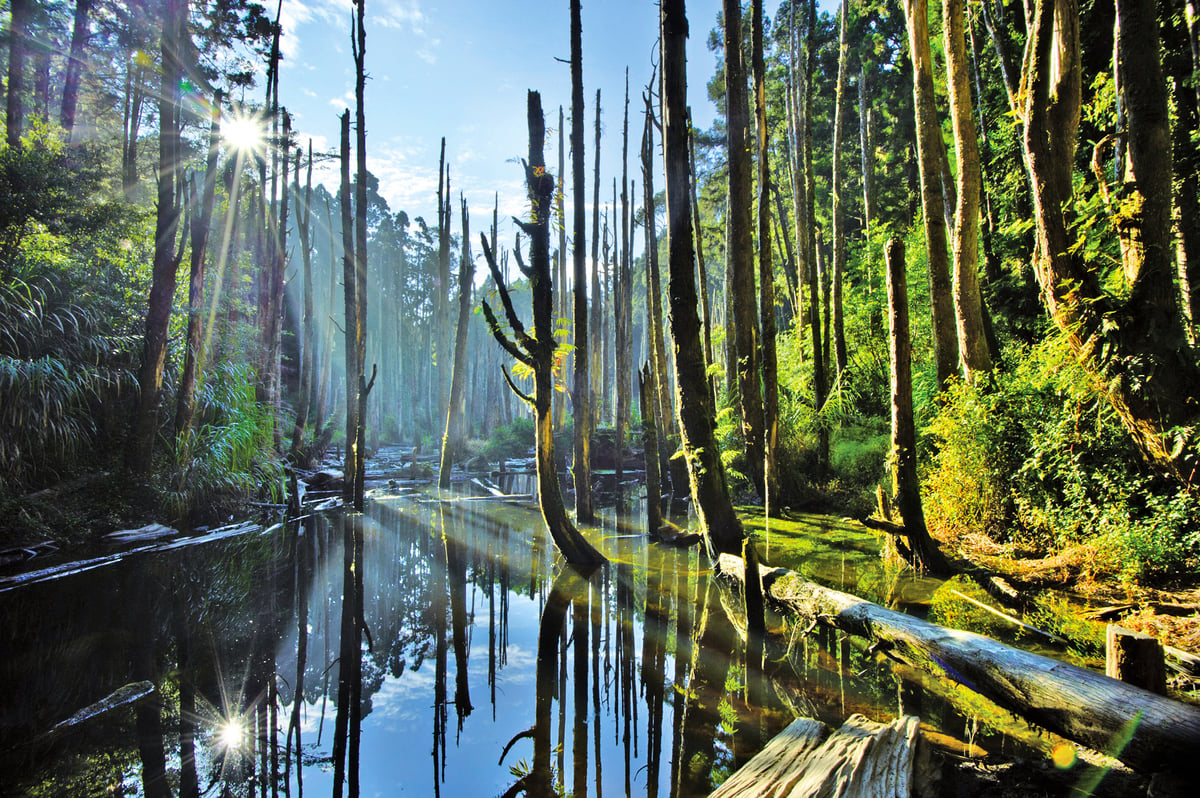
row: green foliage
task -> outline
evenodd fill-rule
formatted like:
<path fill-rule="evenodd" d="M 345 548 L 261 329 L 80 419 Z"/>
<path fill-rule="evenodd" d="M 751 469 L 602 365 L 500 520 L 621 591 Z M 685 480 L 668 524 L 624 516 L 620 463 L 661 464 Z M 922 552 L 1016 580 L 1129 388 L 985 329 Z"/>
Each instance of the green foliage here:
<path fill-rule="evenodd" d="M 977 387 L 955 382 L 928 428 L 937 450 L 927 482 L 926 520 L 945 537 L 980 531 L 997 541 L 1009 541 L 1043 554 L 1078 542 L 1093 545 L 1101 555 L 1101 562 L 1128 581 L 1165 576 L 1183 569 L 1195 569 L 1200 551 L 1200 535 L 1193 521 L 1200 513 L 1200 503 L 1167 479 L 1147 467 L 1109 404 L 1098 397 L 1083 370 L 1058 338 L 1040 346 L 1012 353 L 1007 370 L 997 371 L 988 385 Z"/>
<path fill-rule="evenodd" d="M 501 426 L 494 430 L 484 446 L 481 453 L 488 461 L 512 458 L 525 457 L 535 444 L 535 425 L 532 418 L 518 417 L 509 424 Z"/>
<path fill-rule="evenodd" d="M 203 504 L 257 494 L 265 489 L 274 500 L 282 493 L 282 468 L 273 451 L 273 423 L 269 410 L 255 402 L 255 374 L 249 366 L 226 363 L 215 368 L 206 381 L 199 395 L 196 427 L 178 440 L 170 451 L 168 464 L 169 482 L 159 498 L 164 508 L 173 518 L 185 518 Z"/>

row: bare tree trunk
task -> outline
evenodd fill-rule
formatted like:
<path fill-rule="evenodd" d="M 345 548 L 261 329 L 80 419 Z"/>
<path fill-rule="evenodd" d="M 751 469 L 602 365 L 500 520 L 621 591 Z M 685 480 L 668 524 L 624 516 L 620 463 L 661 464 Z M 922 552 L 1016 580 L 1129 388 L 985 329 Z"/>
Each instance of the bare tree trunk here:
<path fill-rule="evenodd" d="M 645 363 L 639 373 L 639 394 L 642 419 L 642 437 L 646 475 L 646 492 L 647 534 L 652 540 L 657 539 L 662 522 L 661 498 L 662 494 L 662 476 L 660 472 L 658 425 L 656 420 L 657 412 L 654 406 L 657 400 L 656 377 L 649 363 Z"/>
<path fill-rule="evenodd" d="M 776 329 L 774 275 L 771 248 L 770 219 L 770 182 L 765 91 L 766 81 L 763 53 L 763 39 L 762 0 L 752 0 L 752 67 L 754 82 L 758 169 L 757 225 L 758 235 L 758 263 L 762 333 L 762 374 L 764 431 L 764 499 L 775 496 L 778 489 L 778 476 L 775 450 L 778 433 L 778 375 L 776 357 Z"/>
<path fill-rule="evenodd" d="M 469 329 L 474 273 L 474 262 L 470 255 L 469 236 L 469 215 L 466 201 L 460 197 L 462 208 L 462 242 L 463 249 L 458 277 L 459 303 L 454 353 L 454 357 L 445 427 L 442 443 L 439 476 L 439 488 L 449 488 L 453 462 L 462 444 L 462 428 L 464 412 L 462 398 L 466 364 L 467 337 Z"/>
<path fill-rule="evenodd" d="M 344 298 L 346 421 L 346 442 L 343 497 L 348 505 L 356 500 L 356 478 L 361 451 L 357 445 L 357 434 L 360 424 L 360 404 L 358 400 L 358 386 L 363 366 L 358 357 L 358 342 L 361 332 L 361 321 L 358 317 L 357 274 L 354 247 L 354 223 L 352 213 L 350 177 L 350 112 L 346 109 L 341 118 L 341 182 L 339 192 Z"/>
<path fill-rule="evenodd" d="M 593 423 L 592 402 L 589 373 L 588 279 L 586 261 L 586 213 L 584 133 L 584 101 L 582 71 L 582 29 L 580 0 L 571 0 L 571 44 L 572 122 L 571 138 L 573 189 L 573 228 L 574 354 L 574 383 L 572 400 L 574 408 L 574 480 L 577 521 L 588 522 L 594 520 L 591 490 L 591 439 Z"/>
<path fill-rule="evenodd" d="M 593 340 L 589 341 L 590 345 L 589 380 L 591 419 L 589 435 L 594 435 L 597 426 L 605 411 L 604 388 L 608 383 L 602 377 L 606 361 L 607 336 L 605 330 L 605 305 L 601 274 L 600 241 L 601 226 L 600 215 L 600 149 L 601 123 L 600 90 L 597 88 L 594 128 L 593 214 L 592 219 L 591 276 L 591 303 L 589 311 L 589 331 Z"/>
<path fill-rule="evenodd" d="M 691 493 L 710 551 L 740 553 L 744 531 L 730 501 L 715 431 L 715 411 L 705 369 L 695 283 L 688 139 L 688 119 L 686 109 L 686 40 L 688 31 L 684 0 L 663 0 L 660 7 L 660 31 L 662 39 L 664 138 L 670 285 L 669 294 L 682 444 L 689 475 Z"/>
<path fill-rule="evenodd" d="M 953 248 L 953 285 L 955 313 L 962 365 L 966 379 L 973 383 L 992 368 L 992 360 L 986 337 L 978 275 L 979 225 L 981 178 L 979 148 L 972 109 L 968 59 L 965 41 L 965 13 L 963 0 L 945 0 L 943 7 L 944 44 L 947 58 L 948 85 L 958 173 Z"/>
<path fill-rule="evenodd" d="M 354 503 L 357 510 L 363 510 L 366 448 L 366 404 L 371 385 L 364 382 L 365 367 L 368 283 L 367 264 L 367 185 L 365 107 L 365 0 L 356 0 L 357 11 L 353 52 L 356 69 L 356 96 L 357 172 L 355 206 L 355 247 L 354 251 L 356 296 L 357 301 L 356 330 L 358 397 L 359 410 L 354 439 L 356 453 L 356 470 L 353 477 Z M 371 384 L 375 381 L 373 368 Z"/>
<path fill-rule="evenodd" d="M 616 475 L 619 483 L 623 472 L 623 458 L 625 435 L 629 424 L 631 395 L 630 360 L 632 346 L 630 320 L 631 294 L 629 288 L 629 198 L 627 173 L 628 169 L 628 134 L 629 120 L 628 67 L 626 77 L 622 147 L 621 206 L 621 247 L 614 260 L 616 290 L 614 296 L 616 394 Z"/>
<path fill-rule="evenodd" d="M 732 294 L 732 305 L 739 405 L 749 471 L 760 495 L 764 492 L 763 456 L 763 408 L 758 356 L 758 324 L 755 294 L 753 235 L 751 223 L 752 185 L 750 158 L 751 147 L 745 74 L 741 48 L 741 8 L 738 0 L 723 0 L 724 20 L 725 83 L 727 103 L 727 137 L 729 165 L 728 232 L 726 290 Z"/>
<path fill-rule="evenodd" d="M 215 198 L 218 162 L 222 93 L 218 90 L 213 98 L 204 182 L 198 206 L 191 214 L 190 229 L 191 241 L 188 310 L 185 359 L 178 392 L 174 430 L 177 437 L 185 435 L 191 428 L 195 402 L 195 388 L 198 375 L 203 370 L 205 359 L 203 348 L 203 297 L 206 269 L 208 241 Z M 196 202 L 196 193 L 193 185 L 189 205 Z"/>
<path fill-rule="evenodd" d="M 89 30 L 89 16 L 94 0 L 76 0 L 69 60 L 64 81 L 60 121 L 68 140 L 72 140 L 75 124 L 79 90 L 84 64 L 84 50 L 87 45 Z"/>
<path fill-rule="evenodd" d="M 446 411 L 448 399 L 448 383 L 441 378 L 448 355 L 445 350 L 449 343 L 450 329 L 449 317 L 450 265 L 450 185 L 448 167 L 445 162 L 445 139 L 443 136 L 439 164 L 439 183 L 437 195 L 438 207 L 438 280 L 436 290 L 434 333 L 434 361 L 437 365 L 436 376 L 431 373 L 431 381 L 436 380 L 437 389 L 435 393 L 438 402 L 434 417 L 441 418 Z"/>
<path fill-rule="evenodd" d="M 314 348 L 314 285 L 312 265 L 312 252 L 310 238 L 312 179 L 312 142 L 310 138 L 306 182 L 302 200 L 299 187 L 300 153 L 298 148 L 295 168 L 294 189 L 297 199 L 296 223 L 302 259 L 303 285 L 301 360 L 297 410 L 291 445 L 291 458 L 294 464 L 299 464 L 300 448 L 308 421 L 313 378 L 315 353 Z"/>
<path fill-rule="evenodd" d="M 892 237 L 886 244 L 886 281 L 889 309 L 889 334 L 891 361 L 891 435 L 893 471 L 893 489 L 912 551 L 922 569 L 933 574 L 949 573 L 949 567 L 937 546 L 928 533 L 923 512 L 917 468 L 917 454 L 911 378 L 911 351 L 905 257 L 903 241 Z"/>
<path fill-rule="evenodd" d="M 136 474 L 145 476 L 151 470 L 154 446 L 158 430 L 158 412 L 174 291 L 182 253 L 175 248 L 181 212 L 179 194 L 180 150 L 180 83 L 183 67 L 179 59 L 187 17 L 187 0 L 167 0 L 161 34 L 162 72 L 159 103 L 160 145 L 154 256 L 142 362 L 139 372 L 139 398 L 132 436 L 127 454 L 127 466 Z"/>
<path fill-rule="evenodd" d="M 654 383 L 655 393 L 653 407 L 659 428 L 664 438 L 670 436 L 672 426 L 669 419 L 673 416 L 673 405 L 668 396 L 667 367 L 662 312 L 661 276 L 659 265 L 653 174 L 654 129 L 656 125 L 650 93 L 645 93 L 644 98 L 646 108 L 641 155 L 643 179 L 643 209 L 645 250 L 645 298 L 647 313 L 647 346 L 650 364 L 655 376 Z M 662 477 L 669 478 L 665 468 Z"/>
<path fill-rule="evenodd" d="M 535 410 L 536 459 L 539 501 L 544 519 L 555 545 L 571 565 L 585 569 L 594 568 L 607 560 L 579 532 L 567 516 L 559 488 L 554 446 L 550 396 L 553 391 L 553 359 L 555 347 L 553 336 L 554 288 L 551 280 L 548 229 L 555 178 L 546 171 L 543 149 L 545 126 L 539 93 L 530 90 L 528 94 L 529 155 L 525 170 L 533 219 L 518 224 L 530 240 L 530 262 L 527 266 L 516 249 L 518 266 L 530 282 L 533 302 L 533 335 L 528 334 L 513 305 L 494 253 L 485 237 L 481 236 L 485 256 L 502 301 L 509 332 L 504 331 L 486 299 L 482 303 L 483 312 L 494 337 L 505 351 L 534 371 L 535 389 L 532 397 L 520 391 L 504 372 L 510 388 Z"/>
<path fill-rule="evenodd" d="M 941 135 L 933 93 L 932 60 L 929 44 L 927 0 L 904 0 L 904 9 L 908 21 L 909 49 L 913 63 L 914 97 L 918 159 L 929 276 L 934 347 L 938 384 L 943 387 L 958 370 L 958 343 L 955 325 L 949 265 L 947 254 L 947 231 L 944 200 L 941 188 L 939 146 Z"/>

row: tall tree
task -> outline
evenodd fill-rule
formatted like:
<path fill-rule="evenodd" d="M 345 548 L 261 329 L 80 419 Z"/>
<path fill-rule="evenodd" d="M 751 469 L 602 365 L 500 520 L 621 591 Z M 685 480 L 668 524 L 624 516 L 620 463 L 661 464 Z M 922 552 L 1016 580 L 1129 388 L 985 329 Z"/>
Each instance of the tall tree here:
<path fill-rule="evenodd" d="M 991 370 L 992 360 L 985 333 L 978 269 L 981 178 L 979 148 L 972 107 L 968 57 L 965 40 L 965 10 L 963 0 L 944 0 L 943 24 L 951 118 L 953 127 L 957 168 L 957 195 L 953 241 L 953 285 L 955 313 L 963 372 L 968 381 L 975 382 L 981 374 Z"/>
<path fill-rule="evenodd" d="M 466 200 L 460 197 L 462 216 L 462 251 L 458 279 L 459 304 L 448 407 L 442 444 L 439 477 L 439 488 L 449 488 L 453 462 L 461 446 L 464 411 L 463 404 L 463 394 L 465 379 L 467 346 L 474 275 L 474 263 L 470 253 L 469 236 L 469 216 Z"/>
<path fill-rule="evenodd" d="M 778 479 L 775 451 L 778 433 L 778 376 L 777 371 L 774 272 L 771 249 L 770 220 L 770 175 L 768 153 L 768 130 L 766 99 L 766 74 L 763 53 L 763 17 L 762 0 L 752 0 L 752 68 L 754 83 L 758 170 L 757 222 L 760 311 L 762 330 L 762 374 L 764 431 L 764 485 L 767 497 L 777 495 Z"/>
<path fill-rule="evenodd" d="M 660 6 L 660 29 L 662 46 L 664 139 L 666 182 L 670 314 L 682 443 L 688 470 L 691 493 L 711 552 L 741 553 L 743 529 L 730 501 L 715 431 L 715 411 L 705 369 L 695 281 L 690 188 L 686 86 L 686 44 L 688 25 L 684 0 L 663 0 Z"/>
<path fill-rule="evenodd" d="M 175 435 L 185 435 L 191 425 L 194 410 L 195 388 L 198 374 L 202 372 L 204 360 L 203 343 L 203 297 L 207 260 L 208 241 L 215 198 L 219 149 L 222 93 L 218 90 L 213 98 L 207 156 L 202 188 L 198 196 L 193 182 L 189 200 L 191 219 L 189 226 L 191 246 L 188 303 L 188 317 L 184 365 L 177 394 L 177 408 L 175 422 Z"/>
<path fill-rule="evenodd" d="M 139 396 L 131 441 L 127 453 L 127 465 L 134 474 L 144 475 L 150 472 L 158 426 L 157 421 L 173 299 L 182 250 L 175 247 L 180 219 L 181 120 L 180 101 L 183 66 L 179 58 L 186 33 L 188 0 L 166 0 L 162 24 L 161 41 L 162 66 L 159 102 L 159 153 L 154 255 L 142 361 L 138 376 Z"/>
<path fill-rule="evenodd" d="M 10 11 L 7 93 L 6 100 L 6 142 L 11 147 L 19 146 L 24 120 L 24 103 L 26 59 L 29 48 L 29 28 L 33 3 L 29 0 L 11 0 Z"/>
<path fill-rule="evenodd" d="M 574 409 L 574 479 L 577 519 L 584 522 L 591 522 L 594 518 L 591 489 L 591 438 L 593 423 L 591 388 L 589 380 L 589 336 L 588 279 L 586 257 L 586 210 L 584 134 L 584 102 L 582 71 L 582 29 L 580 0 L 571 0 L 571 48 L 572 120 L 571 139 L 573 195 L 574 358 L 574 385 L 572 398 Z"/>
<path fill-rule="evenodd" d="M 510 333 L 506 333 L 486 300 L 482 302 L 483 311 L 493 335 L 503 349 L 534 372 L 534 393 L 532 397 L 520 390 L 504 371 L 509 387 L 535 410 L 536 458 L 539 501 L 545 523 L 556 546 L 570 564 L 583 568 L 594 568 L 607 560 L 579 532 L 567 516 L 558 485 L 551 413 L 555 343 L 553 336 L 553 286 L 551 278 L 549 246 L 549 221 L 555 184 L 554 177 L 546 171 L 543 149 L 545 126 L 540 95 L 531 90 L 528 94 L 529 157 L 525 167 L 532 219 L 528 222 L 516 221 L 530 241 L 529 265 L 521 257 L 519 247 L 514 251 L 520 271 L 530 280 L 533 308 L 533 333 L 528 333 L 516 311 L 494 253 L 485 237 L 481 236 L 485 257 L 501 298 Z"/>
<path fill-rule="evenodd" d="M 934 347 L 938 383 L 942 387 L 957 372 L 959 356 L 947 248 L 947 230 L 940 174 L 941 125 L 938 120 L 934 96 L 931 53 L 929 45 L 927 0 L 903 0 L 908 24 L 909 50 L 913 65 L 914 99 L 918 160 L 929 279 Z"/>
<path fill-rule="evenodd" d="M 671 434 L 673 409 L 669 396 L 669 385 L 666 374 L 667 364 L 662 312 L 661 275 L 659 266 L 653 160 L 655 117 L 649 88 L 644 95 L 645 113 L 641 154 L 643 181 L 643 209 L 645 252 L 645 288 L 647 349 L 654 378 L 651 384 L 655 394 L 653 404 L 661 436 L 660 443 Z M 669 478 L 668 468 L 661 471 L 663 478 Z M 655 82 L 652 75 L 650 86 Z"/>
<path fill-rule="evenodd" d="M 725 85 L 727 109 L 728 185 L 728 228 L 726 289 L 731 297 L 739 405 L 749 471 L 760 493 L 763 489 L 763 409 L 758 366 L 758 329 L 753 258 L 751 152 L 746 81 L 741 44 L 741 9 L 739 0 L 723 0 L 724 25 Z"/>
<path fill-rule="evenodd" d="M 802 85 L 804 93 L 800 121 L 805 209 L 804 230 L 805 271 L 808 277 L 809 301 L 809 318 L 812 346 L 814 407 L 818 415 L 817 424 L 818 445 L 817 458 L 818 476 L 823 478 L 829 462 L 829 425 L 822 416 L 828 394 L 827 373 L 828 359 L 825 354 L 829 337 L 822 333 L 822 313 L 815 193 L 815 172 L 813 164 L 812 134 L 814 79 L 816 56 L 815 38 L 817 14 L 816 0 L 809 0 L 805 41 L 805 73 Z"/>
<path fill-rule="evenodd" d="M 911 378 L 911 349 L 904 242 L 894 237 L 887 242 L 885 254 L 886 266 L 886 285 L 889 309 L 889 333 L 891 364 L 891 432 L 893 489 L 904 524 L 908 543 L 921 568 L 931 574 L 946 574 L 949 570 L 948 564 L 926 529 L 917 470 L 917 454 Z"/>
<path fill-rule="evenodd" d="M 356 454 L 356 469 L 353 478 L 355 509 L 362 510 L 364 500 L 365 462 L 366 437 L 365 432 L 367 399 L 374 380 L 374 370 L 369 384 L 365 378 L 368 279 L 367 266 L 367 194 L 368 174 L 366 163 L 365 88 L 365 0 L 355 0 L 357 12 L 352 30 L 352 50 L 356 71 L 356 160 L 357 172 L 355 204 L 355 242 L 354 255 L 357 310 L 356 319 L 357 402 L 359 407 L 354 439 Z"/>
<path fill-rule="evenodd" d="M 356 262 L 354 248 L 354 226 L 350 174 L 350 112 L 347 108 L 341 118 L 340 187 L 338 196 L 341 220 L 342 269 L 344 294 L 344 325 L 345 343 L 344 347 L 346 398 L 346 442 L 343 497 L 349 505 L 356 500 L 355 476 L 358 472 L 358 460 L 362 453 L 357 444 L 357 434 L 360 424 L 360 404 L 358 400 L 358 386 L 363 367 L 359 355 L 358 339 L 363 335 L 362 322 L 358 315 L 359 306 Z"/>
<path fill-rule="evenodd" d="M 1187 345 L 1170 265 L 1169 216 L 1157 209 L 1171 196 L 1169 139 L 1165 130 L 1166 93 L 1159 62 L 1157 27 L 1151 0 L 1120 1 L 1117 5 L 1122 77 L 1126 93 L 1132 185 L 1127 188 L 1143 207 L 1120 222 L 1140 229 L 1139 259 L 1133 265 L 1128 294 L 1120 298 L 1103 290 L 1100 278 L 1102 264 L 1091 261 L 1077 244 L 1067 217 L 1072 188 L 1073 167 L 1081 109 L 1081 62 L 1078 0 L 1037 0 L 1026 48 L 1023 71 L 1027 88 L 1023 113 L 1025 155 L 1033 193 L 1038 242 L 1034 266 L 1047 308 L 1078 360 L 1091 375 L 1147 458 L 1173 474 L 1193 492 L 1200 490 L 1200 464 L 1197 460 L 1196 429 L 1200 428 L 1200 409 L 1194 393 L 1200 377 L 1194 351 Z"/>
<path fill-rule="evenodd" d="M 69 58 L 63 88 L 60 121 L 68 140 L 72 138 L 75 125 L 79 91 L 84 65 L 84 51 L 87 45 L 89 33 L 89 16 L 94 0 L 76 0 L 73 21 L 73 26 Z"/>
<path fill-rule="evenodd" d="M 847 127 L 846 110 L 850 51 L 848 41 L 848 10 L 849 0 L 842 0 L 839 13 L 840 27 L 838 51 L 839 55 L 835 98 L 833 142 L 831 158 L 832 162 L 831 195 L 832 206 L 830 223 L 832 243 L 832 259 L 830 280 L 833 346 L 837 377 L 841 379 L 848 363 L 848 355 L 844 331 L 843 288 L 847 260 L 846 251 L 846 230 L 843 191 L 844 174 L 843 147 Z"/>
<path fill-rule="evenodd" d="M 616 472 L 619 481 L 622 474 L 625 434 L 629 425 L 631 393 L 631 360 L 632 340 L 630 324 L 631 306 L 631 294 L 629 288 L 629 249 L 628 143 L 629 111 L 628 68 L 626 68 L 622 145 L 622 167 L 620 200 L 621 208 L 621 243 L 619 251 L 614 258 L 615 286 L 614 298 L 616 395 Z"/>
<path fill-rule="evenodd" d="M 298 462 L 300 455 L 300 448 L 310 412 L 315 360 L 314 344 L 315 340 L 314 278 L 312 264 L 311 225 L 312 176 L 313 156 L 310 138 L 304 194 L 300 194 L 299 178 L 300 166 L 300 150 L 297 149 L 293 190 L 297 200 L 296 221 L 302 265 L 301 361 L 298 391 L 298 401 L 291 445 L 291 458 L 294 464 Z"/>

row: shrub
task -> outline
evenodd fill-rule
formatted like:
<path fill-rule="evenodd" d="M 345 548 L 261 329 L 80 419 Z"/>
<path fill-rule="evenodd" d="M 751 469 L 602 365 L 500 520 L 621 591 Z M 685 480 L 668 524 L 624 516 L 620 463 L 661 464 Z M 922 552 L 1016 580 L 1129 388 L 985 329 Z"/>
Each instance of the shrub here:
<path fill-rule="evenodd" d="M 1194 568 L 1200 551 L 1200 536 L 1193 519 L 1200 517 L 1200 501 L 1188 495 L 1177 483 L 1147 466 L 1108 403 L 1097 395 L 1088 378 L 1057 337 L 1036 347 L 1011 353 L 1006 370 L 999 370 L 982 386 L 952 383 L 928 429 L 936 450 L 927 482 L 926 516 L 931 526 L 948 537 L 977 530 L 998 541 L 1012 541 L 1044 552 L 1077 543 L 1093 544 L 1110 567 L 1128 581 L 1164 576 L 1183 568 Z"/>

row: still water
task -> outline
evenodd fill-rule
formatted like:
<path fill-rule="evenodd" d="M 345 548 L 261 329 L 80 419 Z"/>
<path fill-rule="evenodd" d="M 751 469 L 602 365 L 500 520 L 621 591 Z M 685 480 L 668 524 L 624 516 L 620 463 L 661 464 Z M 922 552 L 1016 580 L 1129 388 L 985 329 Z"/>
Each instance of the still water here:
<path fill-rule="evenodd" d="M 763 667 L 745 653 L 736 593 L 713 577 L 700 551 L 651 545 L 639 527 L 643 507 L 634 501 L 606 509 L 588 535 L 613 562 L 585 578 L 558 561 L 537 511 L 527 504 L 385 492 L 370 500 L 364 515 L 330 511 L 272 527 L 212 532 L 188 544 L 147 545 L 132 553 L 107 552 L 27 579 L 0 579 L 0 795 L 334 795 L 500 796 L 520 781 L 532 794 L 704 796 L 796 715 L 814 716 L 834 726 L 854 711 L 884 721 L 903 711 L 920 715 L 926 730 L 996 749 L 1013 743 L 977 730 L 975 720 L 834 634 L 784 628 L 769 646 Z M 920 589 L 884 572 L 869 535 L 853 535 L 827 519 L 814 519 L 807 532 L 759 530 L 766 559 L 804 568 L 836 585 L 903 604 L 905 592 Z"/>

